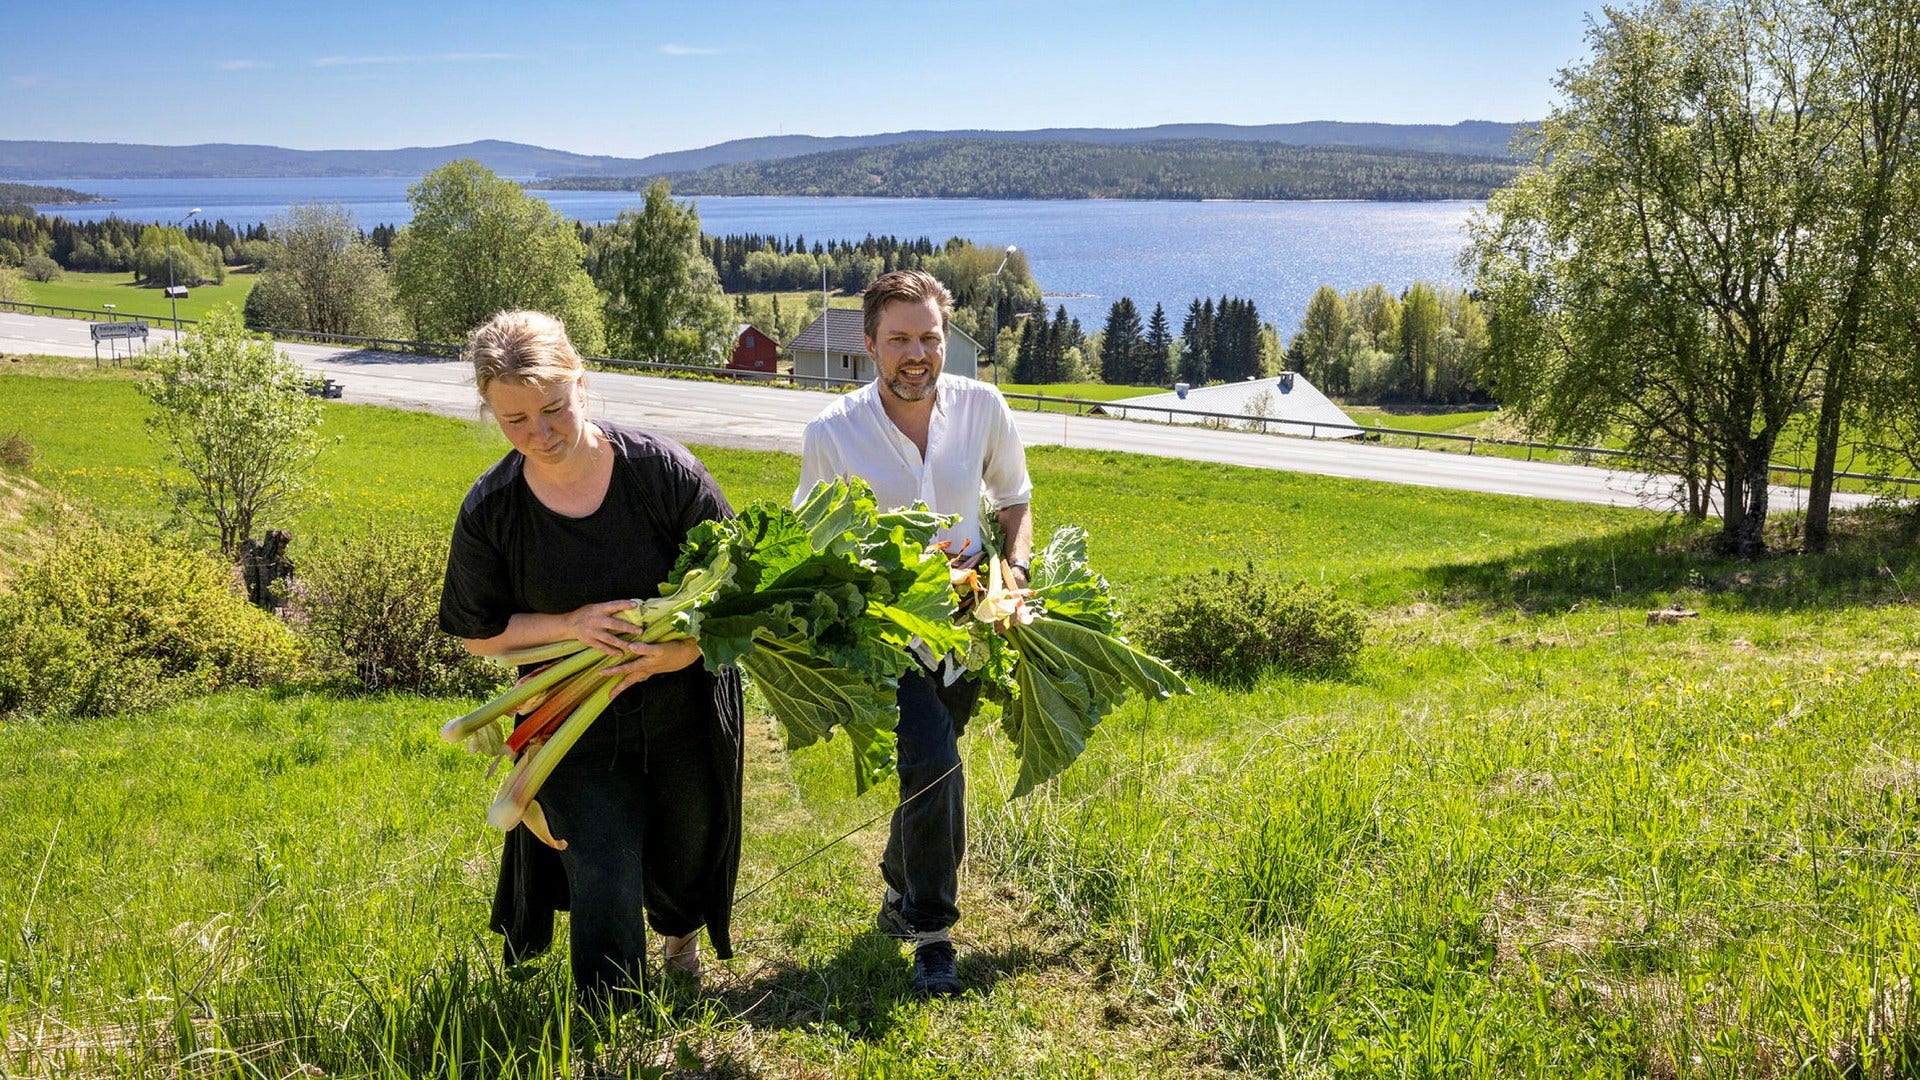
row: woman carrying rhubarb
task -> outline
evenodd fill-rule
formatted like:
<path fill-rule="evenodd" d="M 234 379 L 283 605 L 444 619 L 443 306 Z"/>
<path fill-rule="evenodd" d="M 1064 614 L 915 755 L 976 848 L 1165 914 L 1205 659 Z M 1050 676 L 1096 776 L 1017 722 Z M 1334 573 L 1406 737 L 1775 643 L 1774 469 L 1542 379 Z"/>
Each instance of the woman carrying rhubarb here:
<path fill-rule="evenodd" d="M 547 825 L 560 850 L 547 847 L 522 825 L 508 834 L 492 918 L 510 964 L 527 960 L 551 946 L 553 911 L 569 908 L 572 972 L 582 1000 L 600 1004 L 643 985 L 647 925 L 664 938 L 664 966 L 698 976 L 698 932 L 704 925 L 717 956 L 730 957 L 729 918 L 739 856 L 742 713 L 738 675 L 713 676 L 703 667 L 697 639 L 650 645 L 627 642 L 619 635 L 634 628 L 615 614 L 658 593 L 690 528 L 733 512 L 705 468 L 681 446 L 662 437 L 587 418 L 582 363 L 559 321 L 540 312 L 518 311 L 499 314 L 473 332 L 466 347 L 478 393 L 513 449 L 472 485 L 455 523 L 440 613 L 441 626 L 478 655 L 495 655 L 562 640 L 578 640 L 620 660 L 614 701 L 568 752 L 539 791 Z"/>

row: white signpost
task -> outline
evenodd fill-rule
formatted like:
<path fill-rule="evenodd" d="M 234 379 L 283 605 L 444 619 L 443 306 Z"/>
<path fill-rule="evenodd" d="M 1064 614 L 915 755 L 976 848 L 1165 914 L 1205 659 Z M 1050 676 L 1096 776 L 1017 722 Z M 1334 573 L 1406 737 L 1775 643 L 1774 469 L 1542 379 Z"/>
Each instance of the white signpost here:
<path fill-rule="evenodd" d="M 148 327 L 145 322 L 132 321 L 128 322 L 100 322 L 89 324 L 97 366 L 100 360 L 98 346 L 101 341 L 108 341 L 110 348 L 110 355 L 118 364 L 119 360 L 118 342 L 128 341 L 128 357 L 133 354 L 132 341 L 137 339 L 144 348 L 148 335 Z"/>

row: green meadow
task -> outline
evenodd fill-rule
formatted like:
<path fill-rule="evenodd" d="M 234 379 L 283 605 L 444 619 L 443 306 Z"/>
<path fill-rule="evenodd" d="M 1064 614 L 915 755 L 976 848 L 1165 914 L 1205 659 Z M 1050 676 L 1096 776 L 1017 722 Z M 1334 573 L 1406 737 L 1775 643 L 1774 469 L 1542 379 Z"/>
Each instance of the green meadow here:
<path fill-rule="evenodd" d="M 162 289 L 138 284 L 130 273 L 63 271 L 54 282 L 20 281 L 22 300 L 36 304 L 100 311 L 113 304 L 112 312 L 117 319 L 143 319 L 155 324 L 172 318 L 172 304 L 164 297 Z M 182 320 L 199 319 L 215 306 L 229 304 L 240 310 L 259 276 L 255 274 L 230 271 L 222 285 L 191 286 L 188 297 L 178 302 L 178 315 Z"/>
<path fill-rule="evenodd" d="M 1008 800 L 1017 767 L 987 713 L 967 738 L 972 835 L 958 936 L 967 995 L 929 1004 L 908 996 L 905 952 L 871 928 L 889 789 L 855 797 L 839 743 L 787 754 L 765 718 L 751 724 L 736 959 L 709 963 L 705 991 L 665 990 L 615 1018 L 570 1010 L 563 954 L 508 972 L 486 924 L 500 838 L 484 824 L 484 764 L 438 741 L 436 727 L 472 701 L 328 694 L 315 683 L 176 702 L 161 711 L 94 721 L 9 719 L 0 798 L 0 1074 L 29 1076 L 416 1077 L 1910 1076 L 1920 1072 L 1920 616 L 1920 554 L 1911 510 L 1849 517 L 1838 554 L 1741 562 L 1706 554 L 1710 527 L 1643 513 L 1041 447 L 1031 453 L 1039 528 L 1085 525 L 1095 561 L 1130 605 L 1179 589 L 1196 576 L 1249 564 L 1332 585 L 1369 613 L 1368 642 L 1351 670 L 1317 680 L 1278 676 L 1125 707 L 1102 724 L 1076 767 L 1026 800 Z M 39 452 L 27 471 L 0 471 L 16 536 L 64 498 L 125 529 L 164 528 L 140 399 L 126 373 L 34 359 L 0 366 L 0 436 L 17 429 Z M 296 518 L 294 554 L 372 519 L 444 530 L 470 481 L 505 445 L 482 423 L 327 402 L 320 502 Z M 737 505 L 790 492 L 798 462 L 789 455 L 696 447 Z M 1647 613 L 1676 603 L 1698 617 L 1649 626 Z"/>

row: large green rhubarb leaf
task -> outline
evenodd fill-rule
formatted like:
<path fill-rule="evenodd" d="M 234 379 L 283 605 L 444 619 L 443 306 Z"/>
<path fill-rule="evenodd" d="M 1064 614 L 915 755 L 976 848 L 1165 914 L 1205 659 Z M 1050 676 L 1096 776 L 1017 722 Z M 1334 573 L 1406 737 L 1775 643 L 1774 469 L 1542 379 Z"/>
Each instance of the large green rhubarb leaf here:
<path fill-rule="evenodd" d="M 894 730 L 897 718 L 895 691 L 892 685 L 878 684 L 840 668 L 828 666 L 803 649 L 777 640 L 761 639 L 756 649 L 744 656 L 739 664 L 752 678 L 785 731 L 788 749 L 797 749 L 832 737 L 836 726 L 846 733 L 852 748 L 857 792 L 862 792 L 892 772 L 894 765 Z"/>

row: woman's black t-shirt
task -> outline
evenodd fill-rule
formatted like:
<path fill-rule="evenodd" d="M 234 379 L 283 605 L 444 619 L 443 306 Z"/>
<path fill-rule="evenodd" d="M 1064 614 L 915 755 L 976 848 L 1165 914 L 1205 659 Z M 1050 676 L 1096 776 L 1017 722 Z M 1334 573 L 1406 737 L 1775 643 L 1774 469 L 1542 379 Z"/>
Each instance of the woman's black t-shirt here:
<path fill-rule="evenodd" d="M 654 597 L 671 570 L 688 532 L 701 522 L 733 513 L 704 466 L 672 440 L 596 420 L 616 453 L 606 498 L 596 512 L 579 519 L 556 514 L 538 501 L 523 476 L 524 456 L 511 451 L 471 487 L 455 524 L 440 610 L 441 629 L 467 640 L 494 637 L 520 612 L 563 614 L 588 603 Z M 649 678 L 615 698 L 606 723 L 595 723 L 568 754 L 570 763 L 602 760 L 641 739 L 641 730 L 657 723 L 690 724 L 712 733 L 713 761 L 711 807 L 684 806 L 683 814 L 710 813 L 718 818 L 710 834 L 712 875 L 693 904 L 702 913 L 718 957 L 731 957 L 730 912 L 737 875 L 741 832 L 742 706 L 738 673 L 711 674 L 697 662 L 680 671 Z M 570 887 L 558 855 L 517 826 L 507 837 L 492 918 L 492 927 L 507 938 L 507 956 L 524 960 L 550 947 L 554 912 L 570 907 Z"/>
<path fill-rule="evenodd" d="M 524 456 L 513 450 L 474 483 L 464 502 L 454 529 L 440 608 L 442 630 L 467 640 L 493 637 L 504 631 L 514 613 L 564 614 L 588 603 L 655 597 L 672 569 L 689 530 L 703 521 L 730 516 L 732 511 L 710 475 L 694 457 L 673 440 L 598 421 L 615 452 L 615 465 L 602 506 L 583 518 L 570 518 L 548 509 L 534 494 L 523 475 Z M 647 680 L 659 697 L 670 677 Z M 679 675 L 703 674 L 697 664 Z"/>

